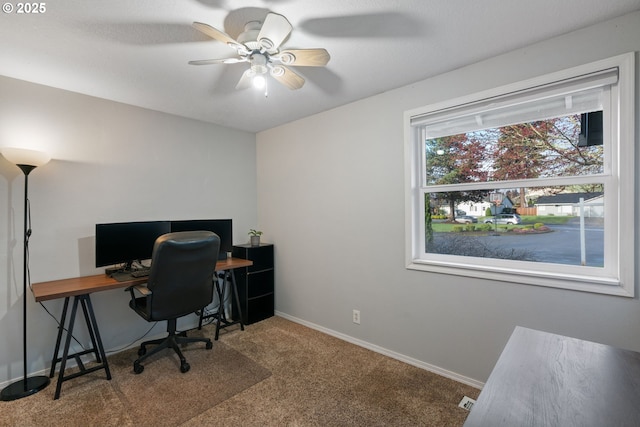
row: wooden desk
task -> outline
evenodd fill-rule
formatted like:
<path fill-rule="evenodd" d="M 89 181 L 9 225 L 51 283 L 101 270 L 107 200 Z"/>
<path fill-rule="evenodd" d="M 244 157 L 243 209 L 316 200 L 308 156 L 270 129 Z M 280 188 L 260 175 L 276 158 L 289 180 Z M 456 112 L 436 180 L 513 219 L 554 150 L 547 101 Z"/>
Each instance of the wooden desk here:
<path fill-rule="evenodd" d="M 514 331 L 470 413 L 464 427 L 485 426 L 558 426 L 567 427 L 638 426 L 640 422 L 640 353 L 595 343 L 525 328 L 517 327 Z"/>
<path fill-rule="evenodd" d="M 59 398 L 63 382 L 104 368 L 108 380 L 112 379 L 90 298 L 90 293 L 115 289 L 121 289 L 134 285 L 146 283 L 148 278 L 134 278 L 124 281 L 119 281 L 106 275 L 97 275 L 42 282 L 32 284 L 32 290 L 36 301 L 39 302 L 61 298 L 65 299 L 60 322 L 49 377 L 54 378 L 56 363 L 61 362 L 54 400 Z M 92 344 L 92 348 L 73 354 L 68 354 L 77 310 L 79 303 L 81 307 Z M 216 271 L 229 271 L 236 300 L 238 301 L 237 291 L 233 269 L 252 266 L 253 261 L 237 258 L 229 258 L 216 263 Z M 71 357 L 78 363 L 79 371 L 65 376 L 66 361 Z M 94 353 L 97 364 L 89 368 L 85 368 L 80 356 Z M 62 356 L 58 357 L 63 334 L 66 330 L 67 334 Z M 74 297 L 73 305 L 67 326 L 65 327 L 69 306 L 70 297 Z M 216 330 L 216 339 L 220 327 L 228 326 L 237 322 L 226 322 L 225 318 L 226 325 L 221 326 L 219 320 Z M 221 291 L 216 280 L 215 287 L 220 296 Z M 244 326 L 240 321 L 242 330 Z"/>
<path fill-rule="evenodd" d="M 118 281 L 101 273 L 100 275 L 88 276 L 35 283 L 31 285 L 36 302 L 38 302 L 86 294 L 114 289 L 125 288 L 132 285 L 147 283 L 147 278 L 133 278 L 127 281 Z M 216 271 L 230 270 L 238 268 L 247 267 L 252 265 L 253 261 L 237 258 L 229 258 L 225 260 L 221 260 L 216 263 Z"/>

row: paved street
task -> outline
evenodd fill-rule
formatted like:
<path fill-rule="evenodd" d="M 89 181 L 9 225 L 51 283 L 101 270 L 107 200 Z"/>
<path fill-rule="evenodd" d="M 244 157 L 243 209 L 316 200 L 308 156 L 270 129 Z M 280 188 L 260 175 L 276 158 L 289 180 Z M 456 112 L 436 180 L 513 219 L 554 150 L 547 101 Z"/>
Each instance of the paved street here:
<path fill-rule="evenodd" d="M 469 244 L 482 245 L 493 249 L 522 251 L 526 251 L 536 262 L 546 262 L 573 265 L 581 265 L 579 220 L 575 218 L 562 225 L 552 225 L 548 226 L 554 231 L 547 233 L 526 235 L 515 233 L 501 233 L 497 236 L 468 236 Z M 585 230 L 586 265 L 600 267 L 604 265 L 604 230 L 601 221 L 593 220 L 586 223 Z M 454 233 L 436 233 L 436 244 L 439 239 L 453 237 Z M 462 233 L 455 233 L 459 238 Z"/>

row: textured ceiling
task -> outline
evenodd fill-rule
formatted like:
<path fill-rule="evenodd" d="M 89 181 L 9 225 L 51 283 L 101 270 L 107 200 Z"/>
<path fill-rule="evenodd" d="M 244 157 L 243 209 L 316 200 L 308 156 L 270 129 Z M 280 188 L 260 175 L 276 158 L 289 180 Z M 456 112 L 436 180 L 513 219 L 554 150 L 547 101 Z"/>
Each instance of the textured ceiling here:
<path fill-rule="evenodd" d="M 53 0 L 46 3 L 46 12 L 38 14 L 1 13 L 0 18 L 0 74 L 11 77 L 107 99 L 254 132 L 264 130 L 287 122 L 405 85 L 542 40 L 640 9 L 640 0 L 348 0 Z M 255 89 L 236 91 L 235 86 L 247 64 L 195 66 L 186 64 L 190 60 L 222 58 L 235 54 L 229 47 L 205 36 L 191 26 L 193 21 L 204 22 L 236 38 L 247 21 L 263 19 L 271 11 L 286 16 L 295 29 L 282 46 L 289 48 L 327 48 L 332 58 L 325 68 L 298 67 L 294 69 L 307 80 L 303 88 L 292 91 L 270 79 L 268 98 Z"/>

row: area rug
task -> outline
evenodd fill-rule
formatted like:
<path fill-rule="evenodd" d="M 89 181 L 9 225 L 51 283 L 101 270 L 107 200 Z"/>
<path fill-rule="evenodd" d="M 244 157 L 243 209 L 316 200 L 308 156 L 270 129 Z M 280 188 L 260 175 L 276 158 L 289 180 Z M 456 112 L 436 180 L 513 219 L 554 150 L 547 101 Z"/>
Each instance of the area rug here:
<path fill-rule="evenodd" d="M 111 380 L 116 394 L 124 406 L 131 420 L 137 425 L 170 426 L 179 425 L 270 376 L 271 372 L 235 350 L 218 341 L 214 341 L 213 349 L 206 351 L 204 343 L 193 343 L 183 349 L 183 353 L 191 368 L 187 373 L 181 373 L 179 359 L 172 350 L 164 350 L 144 361 L 144 371 L 140 374 L 133 373 L 133 361 L 138 357 L 136 348 L 118 354 L 109 358 L 113 379 Z"/>

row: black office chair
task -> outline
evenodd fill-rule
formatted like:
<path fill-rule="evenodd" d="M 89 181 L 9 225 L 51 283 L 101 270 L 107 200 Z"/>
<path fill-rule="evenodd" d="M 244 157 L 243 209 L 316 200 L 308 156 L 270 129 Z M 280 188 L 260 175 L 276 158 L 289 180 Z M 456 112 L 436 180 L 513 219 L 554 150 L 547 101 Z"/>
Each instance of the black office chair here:
<path fill-rule="evenodd" d="M 130 307 L 146 320 L 150 322 L 167 320 L 167 338 L 142 342 L 138 353 L 139 357 L 134 363 L 134 371 L 137 375 L 143 372 L 144 366 L 140 363 L 150 356 L 165 348 L 172 348 L 180 358 L 180 370 L 184 373 L 190 369 L 178 345 L 193 342 L 206 342 L 206 349 L 212 349 L 212 341 L 208 338 L 188 338 L 184 332 L 176 334 L 177 319 L 202 309 L 213 301 L 213 286 L 212 282 L 219 250 L 220 240 L 216 234 L 208 231 L 187 231 L 170 233 L 160 236 L 154 244 L 150 274 L 146 286 L 134 286 L 127 288 L 131 295 Z M 159 344 L 147 354 L 146 346 L 152 344 Z M 137 297 L 134 291 L 143 296 Z"/>

